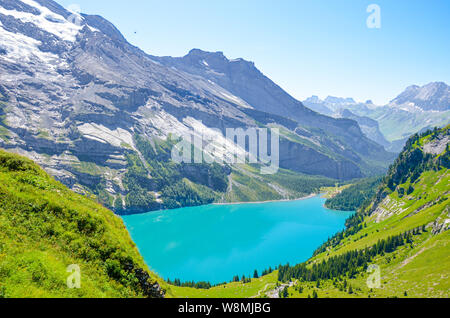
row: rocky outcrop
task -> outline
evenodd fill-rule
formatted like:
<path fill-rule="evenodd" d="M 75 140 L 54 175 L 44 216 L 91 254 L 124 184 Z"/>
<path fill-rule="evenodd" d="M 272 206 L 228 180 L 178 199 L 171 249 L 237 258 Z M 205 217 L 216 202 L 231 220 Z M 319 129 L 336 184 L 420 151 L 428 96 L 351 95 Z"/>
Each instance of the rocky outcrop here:
<path fill-rule="evenodd" d="M 394 200 L 390 197 L 388 195 L 382 202 L 378 204 L 372 214 L 375 218 L 377 223 L 379 223 L 393 216 L 393 215 L 397 215 L 400 214 L 406 210 L 402 208 L 404 204 L 405 203 Z"/>
<path fill-rule="evenodd" d="M 425 144 L 423 148 L 425 153 L 436 155 L 443 153 L 446 149 L 450 141 L 450 136 L 448 135 L 441 135 L 433 141 L 426 144 Z"/>
<path fill-rule="evenodd" d="M 286 140 L 282 140 L 280 144 L 280 167 L 303 173 L 310 174 L 323 175 L 330 178 L 339 179 L 351 179 L 363 177 L 363 175 L 359 167 L 353 162 L 349 160 L 337 160 L 325 155 L 314 149 L 303 145 Z"/>
<path fill-rule="evenodd" d="M 447 207 L 443 212 L 435 221 L 428 225 L 428 227 L 432 229 L 432 234 L 436 235 L 444 232 L 450 229 L 450 208 L 448 205 Z"/>

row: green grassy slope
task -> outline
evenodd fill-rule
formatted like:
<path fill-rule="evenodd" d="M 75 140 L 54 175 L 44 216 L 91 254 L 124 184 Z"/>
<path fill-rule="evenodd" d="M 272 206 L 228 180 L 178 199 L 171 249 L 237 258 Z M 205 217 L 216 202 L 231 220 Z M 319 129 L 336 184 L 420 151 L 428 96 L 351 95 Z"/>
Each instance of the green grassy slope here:
<path fill-rule="evenodd" d="M 149 272 L 130 237 L 121 219 L 92 200 L 72 192 L 49 176 L 30 160 L 0 150 L 0 297 L 162 297 L 158 283 L 159 278 Z M 81 288 L 67 288 L 67 279 L 71 273 L 66 270 L 71 264 L 77 264 L 81 271 Z"/>
<path fill-rule="evenodd" d="M 323 280 L 317 285 L 317 281 L 299 282 L 296 286 L 289 288 L 289 296 L 294 297 L 308 297 L 316 293 L 318 297 L 450 297 L 450 233 L 448 229 L 450 221 L 450 188 L 449 151 L 448 146 L 442 153 L 426 154 L 423 146 L 443 139 L 450 134 L 448 127 L 411 138 L 405 151 L 401 154 L 384 179 L 375 199 L 369 207 L 359 212 L 357 217 L 349 222 L 349 229 L 342 235 L 337 236 L 319 249 L 319 253 L 308 262 L 309 268 L 324 261 L 351 251 L 361 251 L 393 236 L 410 232 L 411 238 L 406 240 L 392 252 L 382 253 L 372 258 L 369 263 L 380 266 L 381 284 L 378 288 L 368 288 L 367 280 L 371 274 L 367 272 L 365 266 L 356 267 L 356 272 L 342 272 L 342 275 Z"/>
<path fill-rule="evenodd" d="M 211 289 L 197 289 L 186 287 L 169 286 L 168 290 L 174 297 L 181 298 L 258 298 L 264 296 L 266 291 L 268 291 L 276 287 L 279 283 L 277 279 L 277 271 L 275 271 L 270 274 L 259 278 L 253 278 L 249 283 L 238 282 L 234 282 L 210 288 Z"/>

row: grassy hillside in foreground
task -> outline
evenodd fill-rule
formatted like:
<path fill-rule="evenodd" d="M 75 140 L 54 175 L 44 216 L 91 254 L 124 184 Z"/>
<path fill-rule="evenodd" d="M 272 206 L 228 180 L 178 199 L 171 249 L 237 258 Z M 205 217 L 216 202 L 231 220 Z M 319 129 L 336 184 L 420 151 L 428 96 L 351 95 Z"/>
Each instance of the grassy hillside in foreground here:
<path fill-rule="evenodd" d="M 287 289 L 288 297 L 450 297 L 450 232 L 448 231 L 450 222 L 450 190 L 449 149 L 448 145 L 449 127 L 443 129 L 412 137 L 405 149 L 391 168 L 384 180 L 372 204 L 348 222 L 348 230 L 338 234 L 321 247 L 315 257 L 308 261 L 307 268 L 312 269 L 316 268 L 325 261 L 329 261 L 329 267 L 340 266 L 338 275 L 325 279 L 298 279 L 291 277 L 297 284 Z M 367 265 L 364 260 L 351 259 L 347 262 L 336 263 L 336 257 L 354 251 L 372 251 L 378 243 L 398 235 L 404 235 L 399 244 L 370 258 Z M 380 269 L 380 285 L 376 287 L 367 285 L 367 280 L 373 275 L 367 271 L 369 265 L 377 265 Z"/>
<path fill-rule="evenodd" d="M 157 277 L 148 270 L 130 237 L 121 219 L 92 200 L 74 193 L 48 175 L 30 160 L 0 150 L 0 296 L 9 298 L 24 297 L 163 297 Z M 77 264 L 80 268 L 81 288 L 67 288 L 67 279 L 73 272 L 67 272 L 68 265 Z"/>

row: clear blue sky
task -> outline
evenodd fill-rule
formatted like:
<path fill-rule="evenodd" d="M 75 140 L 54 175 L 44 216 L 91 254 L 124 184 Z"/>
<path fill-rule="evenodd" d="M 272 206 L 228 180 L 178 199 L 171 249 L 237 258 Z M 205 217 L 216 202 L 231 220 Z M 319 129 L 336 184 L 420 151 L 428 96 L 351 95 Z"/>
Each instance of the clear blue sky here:
<path fill-rule="evenodd" d="M 210 51 L 223 51 L 228 58 L 241 57 L 255 62 L 259 69 L 295 97 L 303 99 L 312 95 L 351 97 L 361 100 L 372 99 L 375 103 L 382 104 L 393 98 L 408 86 L 414 84 L 422 85 L 432 81 L 450 82 L 450 1 L 446 0 L 340 0 L 163 0 L 131 0 L 127 1 L 105 0 L 56 0 L 63 5 L 78 4 L 84 13 L 101 15 L 115 24 L 128 40 L 148 53 L 155 55 L 184 56 L 192 47 Z M 381 11 L 381 29 L 369 29 L 366 25 L 368 4 L 379 4 Z"/>

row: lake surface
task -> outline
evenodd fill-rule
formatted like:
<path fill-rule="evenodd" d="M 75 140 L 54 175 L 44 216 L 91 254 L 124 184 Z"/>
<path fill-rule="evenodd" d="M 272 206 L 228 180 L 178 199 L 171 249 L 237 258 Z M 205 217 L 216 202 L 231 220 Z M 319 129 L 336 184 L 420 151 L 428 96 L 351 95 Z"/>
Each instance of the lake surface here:
<path fill-rule="evenodd" d="M 236 275 L 252 276 L 255 269 L 260 273 L 265 269 L 286 263 L 295 264 L 306 261 L 319 246 L 331 236 L 345 227 L 345 220 L 353 213 L 328 210 L 323 206 L 325 199 L 318 196 L 306 200 L 252 204 L 217 205 L 183 208 L 175 210 L 153 212 L 122 217 L 148 266 L 164 278 L 178 278 L 182 281 L 208 281 L 214 284 L 229 281 Z"/>

